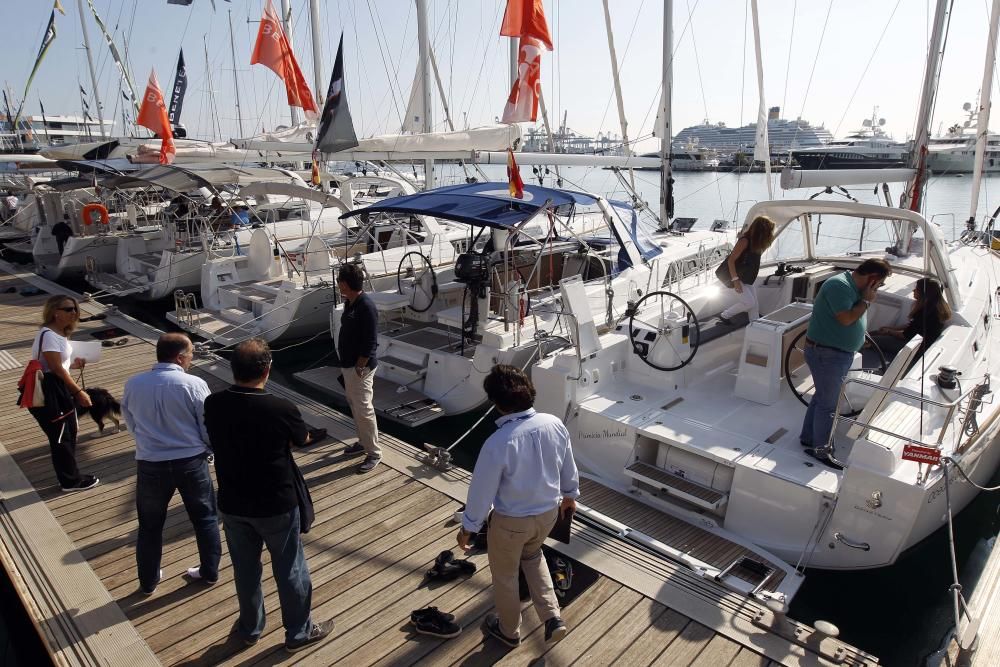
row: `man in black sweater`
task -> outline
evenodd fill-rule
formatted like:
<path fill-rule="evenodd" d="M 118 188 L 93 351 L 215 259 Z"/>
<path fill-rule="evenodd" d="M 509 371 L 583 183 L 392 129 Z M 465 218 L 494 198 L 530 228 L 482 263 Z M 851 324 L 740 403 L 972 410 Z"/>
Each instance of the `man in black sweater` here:
<path fill-rule="evenodd" d="M 205 424 L 215 457 L 218 492 L 218 507 L 227 538 L 240 612 L 234 633 L 248 645 L 256 644 L 265 626 L 264 598 L 261 587 L 261 549 L 266 544 L 279 595 L 287 651 L 296 652 L 325 638 L 333 628 L 332 619 L 315 625 L 310 615 L 312 585 L 301 541 L 299 508 L 290 446 L 300 447 L 310 441 L 309 433 L 297 407 L 288 400 L 266 392 L 264 388 L 269 376 L 271 356 L 267 343 L 261 339 L 252 339 L 236 346 L 230 363 L 235 385 L 206 397 L 204 408 Z"/>
<path fill-rule="evenodd" d="M 365 454 L 365 460 L 356 468 L 359 475 L 373 470 L 381 460 L 382 453 L 378 443 L 378 429 L 373 403 L 373 385 L 377 362 L 376 354 L 378 345 L 377 332 L 378 313 L 374 303 L 363 291 L 363 270 L 358 264 L 349 263 L 341 267 L 337 277 L 339 289 L 345 300 L 338 340 L 337 348 L 343 375 L 346 398 L 352 412 L 358 435 L 358 441 L 345 449 L 346 454 Z"/>

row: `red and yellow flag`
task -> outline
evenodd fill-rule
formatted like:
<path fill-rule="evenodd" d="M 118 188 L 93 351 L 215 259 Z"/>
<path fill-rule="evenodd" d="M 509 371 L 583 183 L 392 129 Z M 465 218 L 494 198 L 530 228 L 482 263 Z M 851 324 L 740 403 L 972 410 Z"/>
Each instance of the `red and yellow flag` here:
<path fill-rule="evenodd" d="M 295 58 L 288 40 L 283 30 L 281 22 L 273 7 L 271 0 L 268 0 L 260 23 L 257 37 L 251 59 L 251 64 L 263 64 L 277 74 L 285 82 L 288 105 L 302 108 L 308 118 L 315 119 L 318 115 L 318 110 L 306 80 Z"/>
<path fill-rule="evenodd" d="M 173 140 L 173 136 L 162 92 L 157 79 L 154 68 L 151 72 L 136 121 L 136 123 L 149 129 L 161 139 L 161 145 L 159 159 L 160 164 L 171 164 L 176 152 Z"/>
<path fill-rule="evenodd" d="M 553 45 L 544 11 L 543 0 L 508 0 L 500 32 L 501 36 L 520 37 L 530 37 L 538 40 L 546 46 L 549 51 L 553 50 Z"/>
<path fill-rule="evenodd" d="M 524 184 L 519 171 L 512 149 L 508 149 L 508 158 L 507 173 L 509 181 L 509 190 L 511 197 L 523 199 L 524 193 Z"/>
<path fill-rule="evenodd" d="M 542 49 L 538 40 L 530 37 L 522 37 L 520 40 L 518 62 L 518 77 L 512 87 L 501 119 L 502 123 L 533 122 L 537 120 L 537 113 L 541 88 L 540 75 L 541 57 Z"/>

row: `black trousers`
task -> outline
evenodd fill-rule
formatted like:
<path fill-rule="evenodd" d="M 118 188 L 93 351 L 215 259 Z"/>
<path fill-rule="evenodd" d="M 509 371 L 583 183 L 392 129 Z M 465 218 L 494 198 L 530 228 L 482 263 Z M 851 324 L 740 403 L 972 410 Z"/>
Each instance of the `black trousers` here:
<path fill-rule="evenodd" d="M 78 428 L 78 422 L 75 412 L 58 421 L 51 421 L 51 411 L 44 407 L 41 408 L 28 408 L 48 438 L 53 465 L 60 485 L 64 488 L 70 488 L 78 484 L 81 479 L 75 456 Z"/>

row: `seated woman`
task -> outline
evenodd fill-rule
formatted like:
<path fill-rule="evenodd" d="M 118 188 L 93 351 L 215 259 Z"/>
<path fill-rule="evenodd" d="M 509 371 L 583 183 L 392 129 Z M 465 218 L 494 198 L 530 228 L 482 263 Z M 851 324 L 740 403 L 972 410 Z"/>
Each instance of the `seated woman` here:
<path fill-rule="evenodd" d="M 944 300 L 940 283 L 933 278 L 920 278 L 915 283 L 913 293 L 915 302 L 909 314 L 909 323 L 904 327 L 883 327 L 872 333 L 872 338 L 888 359 L 893 357 L 917 334 L 922 335 L 923 339 L 917 354 L 921 354 L 939 337 L 952 314 L 950 306 Z"/>
<path fill-rule="evenodd" d="M 752 322 L 760 317 L 758 303 L 754 284 L 759 272 L 761 256 L 774 241 L 775 223 L 770 219 L 761 215 L 755 219 L 740 235 L 730 254 L 717 270 L 716 275 L 723 284 L 737 293 L 738 301 L 720 313 L 719 319 L 723 324 L 732 325 L 731 319 L 740 313 L 749 311 L 749 318 Z"/>

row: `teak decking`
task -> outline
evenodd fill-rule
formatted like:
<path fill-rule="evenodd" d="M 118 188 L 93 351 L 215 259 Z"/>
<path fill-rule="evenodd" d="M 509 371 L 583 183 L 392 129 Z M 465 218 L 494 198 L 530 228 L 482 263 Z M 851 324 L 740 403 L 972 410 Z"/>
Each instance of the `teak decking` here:
<path fill-rule="evenodd" d="M 174 497 L 164 530 L 163 579 L 153 597 L 139 596 L 135 573 L 134 444 L 127 431 L 100 436 L 89 417 L 82 418 L 77 456 L 83 471 L 101 476 L 101 486 L 85 493 L 61 494 L 56 483 L 44 437 L 27 411 L 14 409 L 14 387 L 23 367 L 0 359 L 0 383 L 9 388 L 0 419 L 0 556 L 57 664 L 185 664 L 268 665 L 277 663 L 375 665 L 444 665 L 527 664 L 539 658 L 549 665 L 689 665 L 837 664 L 753 621 L 768 617 L 758 605 L 612 538 L 574 524 L 573 543 L 564 551 L 601 572 L 602 576 L 563 610 L 571 633 L 561 643 L 546 648 L 534 610 L 525 610 L 522 647 L 511 651 L 484 636 L 479 625 L 492 607 L 489 567 L 484 553 L 471 556 L 479 569 L 471 578 L 427 586 L 422 577 L 440 551 L 456 548 L 453 515 L 468 483 L 468 473 L 457 469 L 444 474 L 429 469 L 415 458 L 412 446 L 384 435 L 385 463 L 367 476 L 354 475 L 356 460 L 340 454 L 353 439 L 350 419 L 276 385 L 270 389 L 297 399 L 308 422 L 328 427 L 332 439 L 296 453 L 316 503 L 316 524 L 303 540 L 313 581 L 313 618 L 337 621 L 332 638 L 310 650 L 290 656 L 285 651 L 275 588 L 266 564 L 264 581 L 269 624 L 260 642 L 250 649 L 227 639 L 237 613 L 231 566 L 225 546 L 219 582 L 212 587 L 180 577 L 198 559 L 194 537 L 178 495 Z M 76 336 L 114 324 L 128 330 L 129 344 L 105 349 L 104 359 L 86 370 L 86 382 L 120 395 L 125 379 L 153 364 L 155 331 L 120 315 L 83 325 Z M 23 280 L 0 274 L 0 349 L 22 364 L 28 359 L 44 294 L 30 297 L 2 293 L 8 286 L 24 287 Z M 429 605 L 454 613 L 464 632 L 457 639 L 438 640 L 414 634 L 406 624 L 411 610 Z M 828 637 L 822 640 L 824 653 L 831 656 L 839 649 L 846 664 L 872 664 L 877 659 Z M 216 388 L 227 385 L 228 365 L 207 359 L 194 370 Z M 820 639 L 807 626 L 793 625 L 802 638 Z"/>

